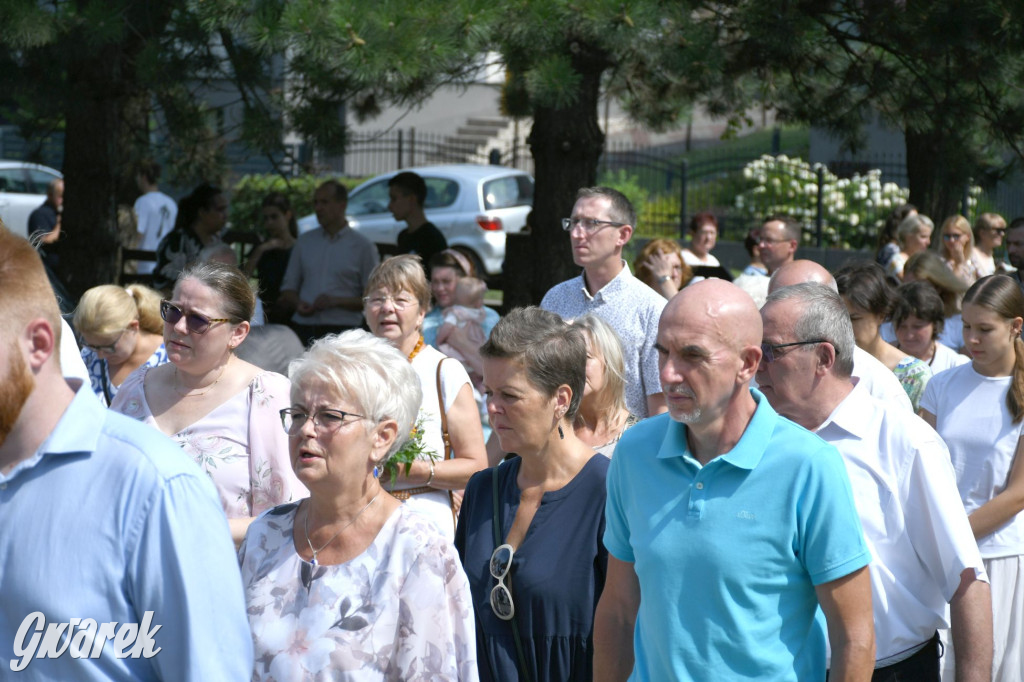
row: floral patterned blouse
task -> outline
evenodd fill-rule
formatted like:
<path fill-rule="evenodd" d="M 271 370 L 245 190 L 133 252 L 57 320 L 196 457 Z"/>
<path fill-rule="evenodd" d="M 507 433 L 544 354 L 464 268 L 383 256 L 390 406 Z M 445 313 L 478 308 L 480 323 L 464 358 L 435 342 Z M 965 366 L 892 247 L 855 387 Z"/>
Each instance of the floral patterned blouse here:
<path fill-rule="evenodd" d="M 180 432 L 171 436 L 212 479 L 228 518 L 242 518 L 255 516 L 281 503 L 306 497 L 309 492 L 295 476 L 291 466 L 287 436 L 281 424 L 279 410 L 290 405 L 290 381 L 284 376 L 271 372 L 261 372 L 254 377 L 247 387 Z M 148 368 L 140 368 L 125 380 L 110 407 L 115 410 L 159 429 L 145 397 L 144 384 Z"/>
<path fill-rule="evenodd" d="M 92 388 L 104 406 L 108 406 L 119 390 L 119 386 L 114 385 L 109 373 L 109 366 L 106 360 L 101 358 L 90 348 L 86 347 L 81 350 L 81 356 L 87 368 Z M 141 367 L 153 367 L 168 362 L 167 354 L 163 342 L 147 360 Z"/>
<path fill-rule="evenodd" d="M 409 682 L 432 680 L 478 680 L 475 647 L 475 625 L 468 581 L 453 547 L 427 517 L 404 504 L 389 517 L 370 546 L 359 556 L 343 564 L 313 567 L 294 550 L 293 531 L 298 502 L 277 507 L 254 520 L 239 551 L 248 614 L 254 642 L 254 681 L 327 680 L 400 680 Z"/>

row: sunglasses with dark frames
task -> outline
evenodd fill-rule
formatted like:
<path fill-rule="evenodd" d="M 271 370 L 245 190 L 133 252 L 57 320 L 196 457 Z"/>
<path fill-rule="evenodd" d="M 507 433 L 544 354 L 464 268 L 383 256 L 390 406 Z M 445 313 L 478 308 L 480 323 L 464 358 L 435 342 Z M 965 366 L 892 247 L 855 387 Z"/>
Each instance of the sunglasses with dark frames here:
<path fill-rule="evenodd" d="M 515 549 L 510 544 L 502 544 L 496 548 L 492 554 L 489 564 L 490 574 L 498 581 L 490 593 L 490 605 L 495 615 L 499 618 L 506 621 L 511 620 L 515 614 L 515 610 L 510 588 L 504 582 L 511 569 Z"/>
<path fill-rule="evenodd" d="M 779 344 L 762 343 L 761 348 L 763 355 L 763 360 L 767 363 L 771 363 L 782 356 L 776 352 L 783 348 L 824 343 L 829 343 L 824 339 L 817 339 L 815 340 L 810 340 Z"/>
<path fill-rule="evenodd" d="M 230 318 L 209 318 L 194 312 L 186 314 L 178 307 L 167 300 L 162 300 L 160 306 L 160 313 L 163 320 L 172 326 L 175 325 L 184 317 L 186 322 L 186 326 L 189 332 L 200 335 L 206 333 L 214 323 L 231 322 Z"/>
<path fill-rule="evenodd" d="M 116 352 L 116 347 L 120 340 L 127 331 L 127 329 L 123 329 L 119 333 L 118 337 L 111 344 L 101 345 L 95 345 L 85 342 L 83 337 L 81 341 L 82 346 L 91 350 L 96 353 L 103 352 L 108 354 L 112 354 Z"/>

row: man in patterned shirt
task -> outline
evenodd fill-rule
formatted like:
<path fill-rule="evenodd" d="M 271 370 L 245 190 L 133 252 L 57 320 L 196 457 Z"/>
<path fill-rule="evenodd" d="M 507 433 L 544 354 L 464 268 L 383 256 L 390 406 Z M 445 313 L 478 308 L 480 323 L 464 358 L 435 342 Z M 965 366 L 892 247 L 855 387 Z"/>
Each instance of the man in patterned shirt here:
<path fill-rule="evenodd" d="M 625 363 L 626 403 L 630 412 L 641 418 L 664 412 L 666 408 L 660 384 L 657 353 L 654 348 L 660 315 L 667 301 L 645 284 L 633 276 L 622 257 L 622 250 L 633 234 L 637 214 L 628 199 L 618 191 L 605 186 L 580 189 L 570 218 L 563 219 L 563 227 L 569 234 L 572 244 L 574 262 L 583 268 L 581 275 L 561 283 L 549 290 L 541 302 L 541 307 L 556 313 L 568 320 L 593 312 L 615 329 L 622 342 Z"/>

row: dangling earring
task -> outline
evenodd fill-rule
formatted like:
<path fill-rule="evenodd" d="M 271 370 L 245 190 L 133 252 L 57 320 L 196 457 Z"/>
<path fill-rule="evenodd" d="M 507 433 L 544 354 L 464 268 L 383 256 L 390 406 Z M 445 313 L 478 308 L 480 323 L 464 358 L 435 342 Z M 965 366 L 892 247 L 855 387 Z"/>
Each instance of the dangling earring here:
<path fill-rule="evenodd" d="M 559 435 L 560 439 L 564 440 L 564 433 L 561 425 L 559 424 L 557 428 Z"/>
<path fill-rule="evenodd" d="M 380 470 L 376 463 L 373 469 L 373 478 L 378 479 L 380 475 Z"/>

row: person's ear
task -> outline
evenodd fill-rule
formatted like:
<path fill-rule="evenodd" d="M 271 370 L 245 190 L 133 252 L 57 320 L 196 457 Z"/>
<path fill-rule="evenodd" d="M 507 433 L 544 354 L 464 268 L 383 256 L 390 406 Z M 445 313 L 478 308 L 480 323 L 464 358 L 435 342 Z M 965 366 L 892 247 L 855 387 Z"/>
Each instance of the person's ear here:
<path fill-rule="evenodd" d="M 616 243 L 620 247 L 625 245 L 630 239 L 634 231 L 634 227 L 631 225 L 625 225 L 618 228 L 617 229 L 619 233 L 619 237 Z"/>
<path fill-rule="evenodd" d="M 372 437 L 372 458 L 376 461 L 382 462 L 384 457 L 394 443 L 398 436 L 398 424 L 396 420 L 392 419 L 387 419 L 375 425 Z"/>
<path fill-rule="evenodd" d="M 818 369 L 824 374 L 829 372 L 835 365 L 837 357 L 835 347 L 829 342 L 818 343 L 815 351 L 818 362 Z"/>
<path fill-rule="evenodd" d="M 229 339 L 228 345 L 231 350 L 235 350 L 246 338 L 250 330 L 250 324 L 247 320 L 239 323 L 235 326 Z"/>

